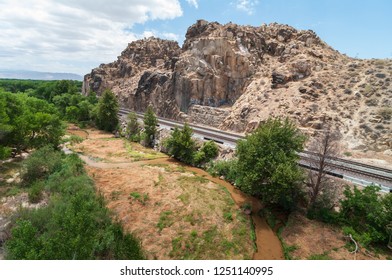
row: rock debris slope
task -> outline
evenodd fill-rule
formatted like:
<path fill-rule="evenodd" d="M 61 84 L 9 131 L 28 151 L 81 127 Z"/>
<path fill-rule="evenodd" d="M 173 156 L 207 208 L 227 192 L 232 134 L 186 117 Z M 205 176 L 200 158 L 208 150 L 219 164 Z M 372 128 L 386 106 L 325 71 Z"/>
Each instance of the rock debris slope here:
<path fill-rule="evenodd" d="M 249 26 L 242 26 L 231 23 L 224 25 L 214 22 L 200 20 L 189 28 L 182 49 L 177 42 L 152 38 L 131 42 L 114 63 L 100 65 L 85 76 L 83 89 L 85 94 L 92 90 L 100 94 L 106 89 L 111 89 L 117 96 L 122 106 L 143 112 L 150 103 L 160 116 L 203 124 L 237 132 L 250 132 L 269 117 L 289 117 L 297 122 L 300 128 L 310 136 L 315 135 L 327 125 L 340 133 L 343 144 L 349 149 L 383 151 L 392 154 L 392 88 L 391 84 L 392 68 L 392 60 L 364 60 L 351 58 L 333 49 L 324 42 L 312 31 L 300 31 L 288 26 L 274 23 L 257 27 Z"/>

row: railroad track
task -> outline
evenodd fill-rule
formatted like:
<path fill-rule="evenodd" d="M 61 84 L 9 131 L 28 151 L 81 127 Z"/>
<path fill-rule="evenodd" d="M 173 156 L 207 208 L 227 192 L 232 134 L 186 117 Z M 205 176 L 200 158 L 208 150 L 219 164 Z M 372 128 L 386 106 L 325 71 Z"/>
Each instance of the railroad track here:
<path fill-rule="evenodd" d="M 392 173 L 389 169 L 380 168 L 378 167 L 374 167 L 370 165 L 362 164 L 357 162 L 346 160 L 341 160 L 340 158 L 332 157 L 327 157 L 327 162 L 328 167 L 334 170 L 342 170 L 350 172 L 354 174 L 360 174 L 367 177 L 371 178 L 375 178 L 381 181 L 388 182 L 392 182 Z M 356 165 L 360 166 L 365 165 L 368 170 L 373 168 L 376 170 L 381 169 L 390 171 L 391 173 L 387 173 L 383 174 L 376 173 L 366 170 L 356 168 L 351 166 L 356 166 Z M 301 156 L 301 160 L 308 161 L 310 166 L 316 166 L 317 163 L 317 159 L 313 157 L 306 156 Z M 349 165 L 343 164 L 339 162 L 340 161 L 344 163 L 345 162 L 351 164 Z M 310 152 L 304 151 L 303 153 L 316 154 Z M 339 161 L 334 162 L 338 158 Z M 316 163 L 316 164 L 312 165 L 312 163 Z M 334 161 L 331 161 L 332 158 Z"/>
<path fill-rule="evenodd" d="M 333 171 L 326 172 L 330 175 L 342 178 L 344 178 L 346 173 L 353 174 L 371 179 L 370 183 L 374 183 L 380 185 L 386 190 L 392 192 L 392 171 L 391 169 L 379 167 L 350 160 L 334 157 L 327 157 L 329 162 L 329 166 L 333 168 Z M 206 140 L 212 140 L 220 144 L 224 144 L 235 147 L 237 141 L 245 138 L 244 134 L 238 134 L 219 130 L 214 128 L 206 127 L 194 124 L 188 124 L 193 130 L 194 134 Z M 315 158 L 319 154 L 309 151 L 304 151 L 299 154 L 301 158 L 300 166 L 310 169 L 316 168 L 310 164 L 305 164 L 307 160 L 315 162 Z M 170 129 L 174 129 L 174 127 L 182 128 L 184 124 L 180 122 L 164 118 L 159 117 L 158 122 L 159 126 L 165 126 Z M 118 114 L 123 116 L 129 114 L 132 110 L 121 108 Z M 145 114 L 137 112 L 137 116 L 142 120 Z"/>
<path fill-rule="evenodd" d="M 327 158 L 332 160 L 339 161 L 339 162 L 351 164 L 365 168 L 367 168 L 390 174 L 392 180 L 392 169 L 382 168 L 384 167 L 375 166 L 359 162 L 345 159 L 340 158 L 336 157 L 332 157 L 328 156 Z M 303 153 L 317 156 L 318 154 L 313 152 L 307 151 L 303 151 Z"/>

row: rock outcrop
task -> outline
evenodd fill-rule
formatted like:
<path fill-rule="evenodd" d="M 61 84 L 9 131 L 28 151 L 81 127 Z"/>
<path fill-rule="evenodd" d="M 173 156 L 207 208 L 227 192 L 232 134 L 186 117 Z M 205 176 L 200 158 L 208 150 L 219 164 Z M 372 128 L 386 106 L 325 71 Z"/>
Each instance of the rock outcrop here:
<path fill-rule="evenodd" d="M 189 28 L 182 49 L 176 42 L 152 38 L 131 42 L 114 63 L 100 65 L 84 78 L 84 90 L 86 94 L 91 90 L 100 94 L 106 89 L 111 89 L 117 96 L 122 106 L 143 112 L 149 104 L 153 105 L 158 115 L 165 117 L 208 125 L 238 132 L 250 132 L 269 117 L 289 117 L 295 120 L 304 132 L 312 136 L 327 125 L 340 132 L 347 149 L 370 149 L 383 151 L 392 149 L 392 88 L 391 84 L 392 60 L 363 60 L 350 58 L 334 50 L 325 43 L 312 31 L 299 31 L 289 26 L 274 23 L 257 27 L 241 26 L 231 23 L 224 25 L 200 20 Z"/>

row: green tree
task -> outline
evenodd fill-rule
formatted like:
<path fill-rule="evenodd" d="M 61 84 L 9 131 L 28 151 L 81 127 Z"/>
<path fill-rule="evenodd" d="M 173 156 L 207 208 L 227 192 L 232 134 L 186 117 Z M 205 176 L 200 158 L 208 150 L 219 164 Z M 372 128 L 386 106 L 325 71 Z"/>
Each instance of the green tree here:
<path fill-rule="evenodd" d="M 89 99 L 87 99 L 79 102 L 77 106 L 79 108 L 78 117 L 78 121 L 88 121 L 91 119 L 91 115 L 90 113 L 93 109 L 94 105 L 87 100 Z"/>
<path fill-rule="evenodd" d="M 76 154 L 66 156 L 62 161 L 59 168 L 54 169 L 39 177 L 36 182 L 44 182 L 46 191 L 51 194 L 47 206 L 39 209 L 21 211 L 18 220 L 11 230 L 12 234 L 5 244 L 6 259 L 114 259 L 143 259 L 143 254 L 139 241 L 130 234 L 125 234 L 120 224 L 113 222 L 111 213 L 105 206 L 104 198 L 97 195 L 92 181 L 84 171 L 83 163 Z M 40 156 L 42 160 L 43 153 Z"/>
<path fill-rule="evenodd" d="M 80 111 L 78 107 L 74 106 L 69 106 L 67 107 L 66 108 L 66 112 L 65 116 L 68 121 L 73 122 L 77 122 L 79 118 Z"/>
<path fill-rule="evenodd" d="M 7 258 L 11 260 L 32 260 L 40 258 L 39 249 L 43 247 L 41 240 L 37 239 L 38 232 L 37 228 L 33 226 L 31 222 L 26 220 L 20 220 L 16 222 L 16 226 L 12 230 L 12 238 L 7 241 Z"/>
<path fill-rule="evenodd" d="M 13 130 L 13 126 L 10 125 L 10 119 L 6 111 L 7 104 L 6 100 L 5 95 L 4 95 L 0 93 L 0 160 L 8 158 L 11 154 L 11 150 L 10 148 L 5 146 L 4 143 L 5 137 Z"/>
<path fill-rule="evenodd" d="M 22 172 L 21 177 L 23 186 L 28 186 L 38 180 L 45 180 L 51 174 L 60 169 L 62 161 L 62 153 L 53 149 L 53 147 L 49 146 L 45 146 L 34 151 L 23 163 Z"/>
<path fill-rule="evenodd" d="M 352 191 L 348 186 L 344 192 L 345 198 L 341 202 L 341 207 L 340 216 L 344 224 L 346 225 L 345 230 L 346 234 L 351 233 L 356 240 L 360 242 L 362 246 L 367 246 L 370 244 L 387 244 L 389 239 L 389 235 L 386 228 L 388 224 L 392 223 L 392 194 L 381 195 L 379 194 L 380 188 L 376 186 L 369 186 L 360 191 L 356 186 Z"/>
<path fill-rule="evenodd" d="M 144 115 L 144 126 L 145 132 L 144 130 L 145 135 L 144 140 L 146 144 L 146 146 L 152 147 L 154 142 L 155 135 L 157 130 L 156 127 L 158 123 L 157 117 L 156 116 L 153 110 L 152 106 L 148 106 L 146 111 Z"/>
<path fill-rule="evenodd" d="M 238 142 L 236 151 L 238 159 L 237 166 L 238 179 L 236 181 L 237 185 L 244 191 L 253 195 L 260 196 L 265 203 L 273 204 L 277 204 L 286 209 L 292 209 L 296 203 L 300 193 L 300 185 L 303 179 L 303 173 L 296 162 L 299 160 L 298 152 L 303 149 L 305 138 L 291 121 L 287 119 L 283 121 L 279 119 L 268 119 L 266 123 L 261 126 L 243 140 Z"/>
<path fill-rule="evenodd" d="M 87 101 L 91 104 L 94 105 L 98 103 L 98 99 L 96 93 L 92 91 L 90 91 L 87 97 Z"/>
<path fill-rule="evenodd" d="M 193 130 L 189 126 L 186 122 L 182 130 L 176 127 L 169 138 L 166 141 L 165 145 L 167 149 L 169 154 L 173 156 L 177 159 L 185 163 L 189 164 L 193 164 L 194 155 L 196 148 L 196 144 L 192 137 Z"/>
<path fill-rule="evenodd" d="M 7 117 L 0 122 L 0 129 L 5 132 L 2 132 L 0 138 L 0 146 L 14 147 L 19 151 L 29 148 L 35 148 L 47 145 L 51 145 L 56 148 L 59 145 L 61 138 L 64 133 L 64 125 L 60 118 L 56 109 L 53 105 L 48 103 L 47 101 L 28 96 L 25 94 L 16 94 L 0 92 L 1 99 L 6 101 L 5 114 Z"/>
<path fill-rule="evenodd" d="M 98 103 L 97 120 L 96 120 L 98 128 L 106 131 L 113 132 L 117 127 L 119 123 L 118 114 L 119 107 L 118 102 L 113 92 L 109 90 L 105 90 L 100 98 Z"/>
<path fill-rule="evenodd" d="M 194 159 L 193 161 L 194 165 L 199 166 L 210 161 L 218 156 L 219 152 L 219 149 L 217 145 L 214 141 L 210 140 L 211 141 L 204 142 L 201 148 L 194 155 Z"/>
<path fill-rule="evenodd" d="M 137 116 L 135 112 L 130 112 L 127 117 L 128 118 L 127 129 L 127 135 L 130 140 L 137 142 L 140 140 L 140 127 L 138 121 Z"/>

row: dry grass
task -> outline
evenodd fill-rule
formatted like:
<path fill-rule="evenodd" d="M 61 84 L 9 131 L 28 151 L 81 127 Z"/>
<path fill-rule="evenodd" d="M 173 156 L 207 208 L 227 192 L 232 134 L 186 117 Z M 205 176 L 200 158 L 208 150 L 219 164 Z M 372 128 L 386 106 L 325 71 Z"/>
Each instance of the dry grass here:
<path fill-rule="evenodd" d="M 250 236 L 251 229 L 249 217 L 242 214 L 225 188 L 193 172 L 187 172 L 184 167 L 171 161 L 167 156 L 145 148 L 135 143 L 130 143 L 122 139 L 116 139 L 96 131 L 88 130 L 89 138 L 74 147 L 88 156 L 102 159 L 107 162 L 113 162 L 113 168 L 108 168 L 106 163 L 105 168 L 87 167 L 88 173 L 95 181 L 98 192 L 104 196 L 110 208 L 128 232 L 132 232 L 140 238 L 148 259 L 250 259 L 254 252 L 253 246 Z M 120 167 L 115 162 L 129 162 L 128 166 Z"/>
<path fill-rule="evenodd" d="M 72 149 L 76 152 L 92 156 L 105 162 L 114 163 L 156 159 L 159 158 L 168 157 L 161 153 L 148 149 L 137 143 L 133 143 L 121 138 L 114 138 L 112 134 L 108 134 L 100 131 L 91 129 L 92 130 L 88 130 L 88 138 L 81 143 L 73 145 Z"/>
<path fill-rule="evenodd" d="M 108 202 L 108 207 L 114 211 L 127 230 L 136 234 L 142 241 L 143 247 L 150 259 L 238 259 L 251 258 L 253 250 L 249 235 L 249 224 L 248 217 L 243 217 L 229 195 L 222 187 L 192 173 L 170 172 L 161 167 L 141 166 L 135 165 L 135 168 L 102 170 L 88 167 L 89 174 L 93 177 L 100 193 L 102 193 Z M 232 213 L 233 220 L 229 221 L 224 217 L 225 213 Z M 240 231 L 242 235 L 232 233 Z M 194 239 L 189 239 L 190 235 Z"/>

